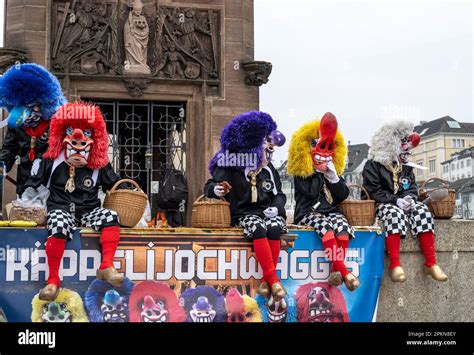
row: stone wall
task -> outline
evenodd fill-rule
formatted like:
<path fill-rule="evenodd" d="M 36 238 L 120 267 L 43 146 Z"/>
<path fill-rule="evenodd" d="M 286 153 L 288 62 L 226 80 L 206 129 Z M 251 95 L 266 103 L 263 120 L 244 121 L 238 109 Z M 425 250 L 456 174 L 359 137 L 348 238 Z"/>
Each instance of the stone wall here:
<path fill-rule="evenodd" d="M 472 292 L 474 288 L 473 272 L 474 268 L 474 221 L 467 221 L 453 220 L 451 221 L 437 221 L 436 225 L 438 262 L 449 277 L 448 283 L 440 283 L 423 274 L 423 257 L 416 239 L 410 238 L 402 241 L 401 261 L 407 274 L 407 282 L 400 284 L 392 283 L 388 274 L 384 276 L 379 304 L 377 321 L 382 322 L 474 322 L 474 304 L 472 300 Z M 388 257 L 385 263 L 388 267 Z"/>

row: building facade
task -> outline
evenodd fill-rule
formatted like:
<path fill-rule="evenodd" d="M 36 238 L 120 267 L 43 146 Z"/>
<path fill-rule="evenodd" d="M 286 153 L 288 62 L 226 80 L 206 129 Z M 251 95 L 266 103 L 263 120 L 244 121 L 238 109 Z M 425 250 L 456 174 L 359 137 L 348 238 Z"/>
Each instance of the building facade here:
<path fill-rule="evenodd" d="M 415 131 L 423 137 L 421 143 L 413 152 L 412 161 L 427 168 L 428 170 L 416 169 L 416 177 L 418 181 L 425 181 L 431 178 L 443 176 L 443 167 L 442 163 L 450 159 L 452 155 L 466 149 L 474 146 L 474 123 L 463 122 L 459 122 L 449 116 L 428 122 L 423 122 L 419 125 L 415 127 Z"/>
<path fill-rule="evenodd" d="M 349 141 L 348 152 L 349 150 L 347 165 L 343 176 L 348 184 L 352 184 L 363 185 L 363 180 L 362 173 L 365 166 L 368 160 L 368 154 L 370 146 L 366 144 L 351 145 Z"/>
<path fill-rule="evenodd" d="M 446 161 L 442 163 L 443 179 L 447 181 L 452 182 L 462 179 L 474 177 L 474 148 L 471 147 L 453 155 L 451 159 Z"/>
<path fill-rule="evenodd" d="M 164 170 L 172 168 L 184 171 L 188 177 L 191 202 L 201 193 L 203 184 L 208 176 L 208 161 L 218 149 L 221 130 L 230 119 L 241 112 L 259 109 L 259 86 L 266 83 L 271 72 L 271 63 L 254 61 L 254 27 L 253 0 L 198 0 L 194 1 L 152 0 L 106 0 L 102 1 L 90 0 L 71 1 L 59 0 L 6 0 L 5 47 L 19 49 L 31 61 L 45 66 L 59 78 L 68 99 L 90 101 L 100 105 L 105 115 L 111 140 L 110 156 L 114 166 L 123 176 L 137 180 L 152 199 Z"/>

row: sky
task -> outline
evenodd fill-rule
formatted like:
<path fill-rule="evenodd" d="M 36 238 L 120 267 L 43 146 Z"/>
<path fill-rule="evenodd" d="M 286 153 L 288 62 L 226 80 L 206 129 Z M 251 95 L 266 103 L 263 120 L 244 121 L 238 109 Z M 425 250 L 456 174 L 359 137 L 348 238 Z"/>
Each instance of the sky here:
<path fill-rule="evenodd" d="M 464 122 L 474 122 L 474 81 L 473 60 L 474 6 L 472 0 L 255 0 L 255 59 L 273 62 L 273 71 L 269 83 L 261 88 L 261 110 L 272 114 L 289 140 L 293 132 L 304 123 L 329 111 L 338 117 L 341 130 L 352 144 L 369 143 L 371 135 L 384 122 L 392 119 L 405 118 L 417 123 L 436 119 L 447 115 Z M 3 27 L 4 1 L 0 0 L 0 38 L 3 45 Z M 288 150 L 286 146 L 277 152 L 276 163 L 286 160 Z"/>
<path fill-rule="evenodd" d="M 396 0 L 359 0 L 255 0 L 255 59 L 273 62 L 273 72 L 267 85 L 261 88 L 261 110 L 271 113 L 289 140 L 296 129 L 304 123 L 329 111 L 337 116 L 343 133 L 352 144 L 369 143 L 373 133 L 384 121 L 405 117 L 415 123 L 432 120 L 449 115 L 459 121 L 474 122 L 473 57 L 474 8 L 471 1 L 451 0 Z M 286 159 L 288 146 L 279 150 L 275 160 L 279 162 Z"/>

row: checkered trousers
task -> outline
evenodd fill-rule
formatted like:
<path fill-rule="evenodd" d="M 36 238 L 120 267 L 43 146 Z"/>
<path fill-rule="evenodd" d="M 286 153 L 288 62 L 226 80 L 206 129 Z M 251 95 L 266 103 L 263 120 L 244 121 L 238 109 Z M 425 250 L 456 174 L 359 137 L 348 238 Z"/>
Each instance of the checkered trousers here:
<path fill-rule="evenodd" d="M 412 232 L 413 237 L 417 237 L 420 233 L 434 231 L 434 222 L 433 217 L 427 206 L 418 202 L 413 210 L 405 211 L 393 204 L 379 204 L 377 208 L 377 215 L 379 219 L 383 221 L 387 235 L 396 234 L 400 234 L 402 238 L 406 238 L 409 226 Z"/>
<path fill-rule="evenodd" d="M 334 231 L 335 235 L 339 235 L 344 232 L 348 233 L 351 239 L 355 239 L 355 232 L 354 227 L 350 226 L 345 216 L 339 213 L 335 213 L 323 214 L 316 212 L 311 212 L 304 217 L 299 224 L 302 225 L 313 227 L 319 235 L 320 238 L 324 237 L 325 234 L 331 230 Z"/>
<path fill-rule="evenodd" d="M 258 216 L 254 215 L 248 215 L 241 218 L 237 227 L 244 229 L 244 237 L 248 239 L 253 239 L 253 235 L 258 228 L 260 227 L 265 230 L 272 228 L 279 228 L 283 234 L 288 232 L 286 221 L 280 216 L 275 217 L 271 218 L 262 218 Z"/>
<path fill-rule="evenodd" d="M 76 230 L 76 226 L 91 228 L 97 231 L 101 231 L 104 227 L 118 226 L 119 224 L 118 216 L 116 212 L 102 208 L 96 208 L 90 212 L 83 214 L 79 220 L 69 212 L 57 209 L 48 212 L 47 228 L 50 236 L 63 236 L 68 240 L 72 239 Z"/>

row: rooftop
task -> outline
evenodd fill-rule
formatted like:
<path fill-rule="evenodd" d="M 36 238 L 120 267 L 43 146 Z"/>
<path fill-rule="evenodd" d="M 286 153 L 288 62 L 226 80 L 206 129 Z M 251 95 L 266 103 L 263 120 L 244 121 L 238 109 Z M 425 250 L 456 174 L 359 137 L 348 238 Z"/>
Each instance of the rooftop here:
<path fill-rule="evenodd" d="M 348 148 L 349 151 L 348 156 L 348 164 L 345 172 L 350 173 L 356 169 L 362 164 L 364 160 L 368 158 L 368 154 L 370 147 L 368 144 L 359 144 L 357 145 L 349 145 Z"/>
<path fill-rule="evenodd" d="M 419 133 L 423 137 L 429 136 L 442 133 L 469 133 L 474 134 L 474 123 L 468 122 L 459 122 L 450 116 L 446 116 L 432 121 L 427 122 L 423 122 L 419 125 L 415 127 L 415 132 Z"/>
<path fill-rule="evenodd" d="M 452 159 L 446 161 L 441 163 L 443 165 L 445 165 L 458 160 L 469 158 L 469 157 L 474 158 L 474 147 L 470 147 L 452 155 Z"/>

